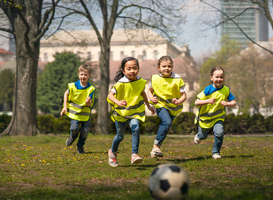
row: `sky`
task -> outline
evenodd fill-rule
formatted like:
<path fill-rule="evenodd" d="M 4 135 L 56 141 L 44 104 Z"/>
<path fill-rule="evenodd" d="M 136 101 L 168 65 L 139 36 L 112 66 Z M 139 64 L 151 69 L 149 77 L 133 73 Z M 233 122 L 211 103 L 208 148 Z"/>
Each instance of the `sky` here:
<path fill-rule="evenodd" d="M 215 12 L 209 7 L 202 3 L 198 0 L 186 0 L 186 9 L 187 21 L 183 29 L 184 33 L 182 35 L 185 41 L 185 44 L 188 44 L 191 54 L 196 60 L 200 59 L 204 56 L 214 52 L 220 48 L 219 42 L 221 37 L 220 34 L 220 28 L 216 29 L 210 28 L 210 29 L 202 23 L 202 20 L 210 20 L 214 19 L 217 20 L 217 16 Z M 273 38 L 273 32 L 269 25 L 269 38 Z"/>

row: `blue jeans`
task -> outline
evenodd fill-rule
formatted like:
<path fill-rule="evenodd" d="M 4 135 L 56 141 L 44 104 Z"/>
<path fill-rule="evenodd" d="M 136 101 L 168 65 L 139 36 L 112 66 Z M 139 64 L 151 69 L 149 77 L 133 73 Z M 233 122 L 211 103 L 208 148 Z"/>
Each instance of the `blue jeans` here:
<path fill-rule="evenodd" d="M 223 121 L 217 121 L 212 128 L 206 129 L 202 128 L 199 126 L 198 125 L 198 130 L 197 137 L 201 140 L 202 140 L 206 139 L 211 130 L 213 130 L 214 136 L 214 142 L 212 152 L 212 154 L 220 153 L 220 151 L 223 141 L 224 136 Z"/>
<path fill-rule="evenodd" d="M 156 138 L 154 142 L 155 145 L 161 146 L 162 144 L 162 143 L 167 135 L 168 132 L 171 127 L 173 121 L 175 117 L 175 116 L 170 115 L 167 109 L 163 107 L 161 108 L 156 108 L 156 112 L 157 114 L 161 119 L 161 120 L 157 134 Z"/>
<path fill-rule="evenodd" d="M 78 136 L 79 131 L 80 133 L 79 139 L 77 145 L 79 147 L 83 147 L 87 138 L 88 132 L 89 134 L 90 119 L 90 117 L 88 121 L 83 121 L 73 120 L 72 118 L 71 123 L 70 130 L 70 134 L 75 140 Z M 79 128 L 79 126 L 81 123 L 81 128 Z"/>
<path fill-rule="evenodd" d="M 138 153 L 139 144 L 140 132 L 139 125 L 139 121 L 140 120 L 132 118 L 134 119 L 129 119 L 129 120 L 125 122 L 121 122 L 115 121 L 116 131 L 117 134 L 113 140 L 112 146 L 111 148 L 112 152 L 117 152 L 120 143 L 123 139 L 124 138 L 125 130 L 127 122 L 129 122 L 129 125 L 131 129 L 132 137 L 132 153 Z"/>

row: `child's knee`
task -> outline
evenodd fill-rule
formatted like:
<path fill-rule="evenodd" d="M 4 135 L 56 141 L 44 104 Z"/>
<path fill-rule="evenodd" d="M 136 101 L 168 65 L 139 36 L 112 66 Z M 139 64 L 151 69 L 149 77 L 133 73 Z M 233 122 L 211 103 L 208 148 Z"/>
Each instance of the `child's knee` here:
<path fill-rule="evenodd" d="M 77 134 L 79 131 L 79 126 L 75 124 L 73 124 L 70 126 L 70 130 L 72 134 Z"/>
<path fill-rule="evenodd" d="M 89 132 L 89 128 L 83 128 L 81 135 L 82 138 L 87 138 L 87 136 Z"/>

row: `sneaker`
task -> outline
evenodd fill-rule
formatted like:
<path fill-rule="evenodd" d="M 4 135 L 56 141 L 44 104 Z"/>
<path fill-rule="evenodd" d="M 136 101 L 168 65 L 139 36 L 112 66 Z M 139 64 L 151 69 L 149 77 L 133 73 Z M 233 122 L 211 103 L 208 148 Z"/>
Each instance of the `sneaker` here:
<path fill-rule="evenodd" d="M 142 162 L 142 158 L 138 155 L 136 154 L 132 154 L 131 159 L 131 164 L 137 164 L 141 162 Z"/>
<path fill-rule="evenodd" d="M 220 159 L 221 157 L 222 156 L 218 153 L 214 154 L 212 156 L 216 161 L 216 159 Z"/>
<path fill-rule="evenodd" d="M 77 145 L 77 150 L 79 154 L 84 154 L 85 152 L 83 147 L 78 147 Z"/>
<path fill-rule="evenodd" d="M 66 146 L 71 146 L 73 142 L 74 142 L 76 138 L 73 138 L 70 134 L 70 136 L 66 141 Z"/>
<path fill-rule="evenodd" d="M 162 157 L 163 157 L 163 155 L 160 149 L 158 148 L 154 148 L 156 149 L 152 149 L 151 154 L 151 158 Z"/>
<path fill-rule="evenodd" d="M 202 141 L 197 137 L 197 133 L 194 138 L 194 143 L 196 144 L 198 144 Z"/>
<path fill-rule="evenodd" d="M 117 155 L 116 151 L 115 153 L 111 151 L 113 150 L 109 149 L 108 153 L 109 159 L 109 165 L 113 167 L 117 167 L 118 166 L 117 159 Z"/>

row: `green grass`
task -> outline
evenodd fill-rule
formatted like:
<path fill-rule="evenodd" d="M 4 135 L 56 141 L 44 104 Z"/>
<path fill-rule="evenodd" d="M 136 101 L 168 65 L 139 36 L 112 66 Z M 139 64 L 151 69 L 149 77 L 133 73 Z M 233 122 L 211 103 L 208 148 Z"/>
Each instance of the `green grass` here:
<path fill-rule="evenodd" d="M 235 137 L 229 136 L 225 137 L 221 153 L 225 156 L 219 160 L 212 160 L 211 155 L 211 150 L 213 143 L 213 136 L 203 141 L 198 145 L 193 144 L 193 137 L 167 137 L 162 147 L 164 157 L 159 159 L 150 159 L 150 152 L 155 136 L 141 136 L 139 154 L 144 160 L 140 165 L 130 165 L 131 135 L 126 135 L 124 140 L 120 145 L 118 153 L 119 166 L 115 168 L 109 167 L 107 153 L 111 145 L 114 135 L 100 136 L 89 134 L 85 147 L 86 154 L 78 155 L 76 149 L 76 141 L 70 148 L 64 145 L 68 135 L 40 135 L 33 137 L 0 137 L 0 199 L 76 199 L 106 199 L 151 199 L 147 185 L 150 174 L 157 165 L 165 163 L 174 163 L 184 168 L 190 177 L 191 183 L 187 200 L 209 200 L 213 199 L 228 200 L 256 200 L 273 199 L 273 136 L 247 137 Z"/>

